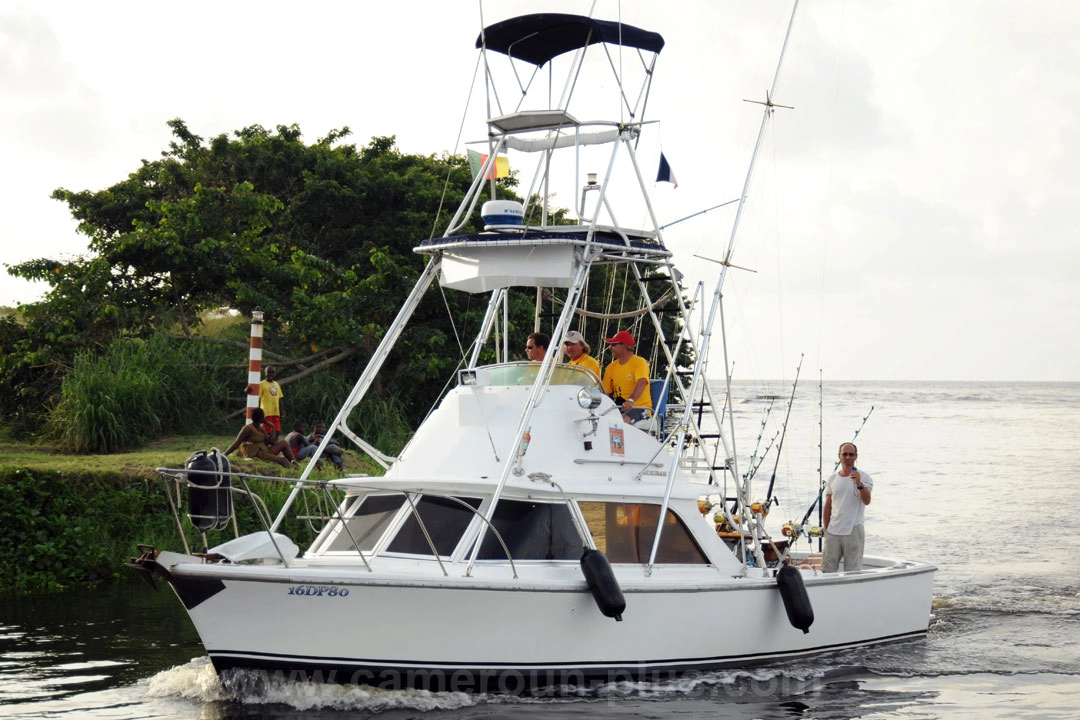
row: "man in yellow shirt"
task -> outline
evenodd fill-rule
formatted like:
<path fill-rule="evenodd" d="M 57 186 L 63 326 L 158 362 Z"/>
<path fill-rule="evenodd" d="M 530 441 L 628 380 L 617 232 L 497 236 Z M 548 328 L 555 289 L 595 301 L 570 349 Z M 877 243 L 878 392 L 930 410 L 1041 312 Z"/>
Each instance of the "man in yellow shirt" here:
<path fill-rule="evenodd" d="M 590 355 L 591 350 L 581 333 L 575 330 L 571 330 L 564 335 L 563 348 L 569 359 L 568 364 L 575 365 L 591 371 L 598 381 L 601 377 L 601 371 L 598 361 Z"/>
<path fill-rule="evenodd" d="M 634 353 L 635 340 L 628 331 L 621 330 L 606 341 L 615 360 L 608 365 L 604 373 L 603 384 L 605 392 L 613 398 L 620 407 L 625 422 L 632 423 L 651 417 L 652 401 L 649 386 L 650 369 L 647 361 Z"/>
<path fill-rule="evenodd" d="M 276 380 L 276 369 L 272 366 L 268 366 L 265 370 L 265 379 L 260 382 L 259 391 L 259 405 L 265 414 L 266 420 L 272 424 L 276 430 L 280 432 L 282 419 L 284 418 L 283 397 L 281 386 Z"/>

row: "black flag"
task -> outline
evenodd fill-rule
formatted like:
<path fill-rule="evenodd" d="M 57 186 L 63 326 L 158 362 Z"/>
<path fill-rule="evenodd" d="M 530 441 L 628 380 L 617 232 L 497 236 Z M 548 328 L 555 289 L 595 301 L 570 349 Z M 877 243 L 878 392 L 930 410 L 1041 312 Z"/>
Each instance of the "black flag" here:
<path fill-rule="evenodd" d="M 678 183 L 664 154 L 661 152 L 659 167 L 656 180 L 658 182 L 671 182 L 677 189 Z"/>

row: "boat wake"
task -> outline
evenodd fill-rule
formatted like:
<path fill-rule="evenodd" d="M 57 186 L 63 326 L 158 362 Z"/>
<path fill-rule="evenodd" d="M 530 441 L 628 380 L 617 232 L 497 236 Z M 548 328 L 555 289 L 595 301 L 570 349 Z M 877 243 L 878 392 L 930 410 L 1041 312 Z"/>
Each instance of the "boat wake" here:
<path fill-rule="evenodd" d="M 1072 617 L 1080 616 L 1080 588 L 1031 580 L 1027 582 L 997 583 L 993 586 L 974 584 L 966 588 L 965 592 L 935 598 L 933 608 L 936 615 L 948 616 L 964 613 L 974 613 L 1008 615 L 1042 615 Z"/>
<path fill-rule="evenodd" d="M 828 679 L 824 670 L 805 666 L 710 672 L 684 676 L 672 681 L 658 682 L 618 682 L 586 688 L 563 686 L 537 689 L 527 695 L 450 692 L 434 692 L 423 690 L 386 690 L 373 687 L 287 680 L 252 671 L 233 672 L 224 684 L 215 672 L 209 658 L 203 657 L 161 672 L 141 682 L 148 697 L 185 699 L 202 703 L 238 703 L 246 705 L 282 705 L 301 711 L 328 710 L 379 713 L 404 710 L 419 712 L 457 710 L 479 706 L 587 703 L 597 701 L 691 699 L 721 699 L 727 702 L 756 702 L 796 697 L 816 690 Z"/>

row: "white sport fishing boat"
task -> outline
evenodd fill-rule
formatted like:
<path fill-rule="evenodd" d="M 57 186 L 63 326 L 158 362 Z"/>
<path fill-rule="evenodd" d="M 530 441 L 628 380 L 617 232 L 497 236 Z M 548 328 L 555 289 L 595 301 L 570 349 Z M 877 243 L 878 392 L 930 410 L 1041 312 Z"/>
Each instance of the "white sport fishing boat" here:
<path fill-rule="evenodd" d="M 663 37 L 636 27 L 572 15 L 534 13 L 490 25 L 476 41 L 489 74 L 499 62 L 541 71 L 568 67 L 569 89 L 584 87 L 592 53 L 618 89 L 615 119 L 582 122 L 571 110 L 572 91 L 558 104 L 547 100 L 553 83 L 543 80 L 540 107 L 526 106 L 528 83 L 515 110 L 489 114 L 487 159 L 444 236 L 419 243 L 425 269 L 329 430 L 345 436 L 385 467 L 385 474 L 312 482 L 305 470 L 279 514 L 262 528 L 200 553 L 143 549 L 135 569 L 165 579 L 185 605 L 217 672 L 258 671 L 294 678 L 402 689 L 527 691 L 543 687 L 668 678 L 922 636 L 930 623 L 934 566 L 888 557 L 866 557 L 862 570 L 821 573 L 811 551 L 795 552 L 795 540 L 812 534 L 804 519 L 770 535 L 765 520 L 771 499 L 752 503 L 751 472 L 740 472 L 730 431 L 719 422 L 727 400 L 713 396 L 703 376 L 727 265 L 721 265 L 715 293 L 688 303 L 653 211 L 636 151 L 639 138 L 652 128 L 642 117 Z M 396 458 L 382 455 L 348 426 L 349 413 L 361 401 L 421 299 L 437 279 L 447 292 L 486 293 L 490 298 L 481 328 L 446 394 Z M 656 352 L 653 418 L 632 426 L 590 372 L 558 361 L 559 339 L 580 325 L 589 277 L 616 268 L 627 280 L 627 293 L 640 301 L 639 330 Z M 541 362 L 481 362 L 481 357 L 509 358 L 505 311 L 510 287 L 547 288 L 562 306 L 551 327 L 552 349 Z M 231 492 L 247 483 L 214 451 L 162 476 L 190 490 L 188 516 L 203 531 L 231 523 Z M 551 223 L 546 192 L 557 168 L 575 179 L 583 157 L 601 154 L 607 172 L 576 187 L 578 225 Z M 498 184 L 486 179 L 500 152 L 540 158 L 530 206 L 497 199 Z M 310 491 L 333 501 L 314 542 L 303 552 L 279 530 L 288 514 L 311 511 L 297 500 Z M 614 221 L 616 207 L 631 207 L 651 226 L 631 229 Z M 466 231 L 486 191 L 484 232 Z M 623 66 L 640 70 L 641 90 L 628 93 Z M 634 188 L 631 205 L 618 205 L 614 192 Z M 723 633 L 706 629 L 716 619 L 725 619 Z"/>

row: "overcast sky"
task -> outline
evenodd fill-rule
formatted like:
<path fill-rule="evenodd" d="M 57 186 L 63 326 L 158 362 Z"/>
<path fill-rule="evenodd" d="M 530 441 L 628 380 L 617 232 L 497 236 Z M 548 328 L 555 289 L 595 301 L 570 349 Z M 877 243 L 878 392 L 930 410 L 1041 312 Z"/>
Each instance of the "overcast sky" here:
<path fill-rule="evenodd" d="M 1080 380 L 1080 243 L 1076 242 L 1080 186 L 1076 165 L 1080 111 L 1080 6 L 1071 3 L 904 0 L 865 2 L 803 1 L 775 101 L 796 109 L 778 111 L 761 157 L 732 261 L 757 272 L 731 272 L 724 297 L 738 377 L 790 377 L 804 353 L 803 373 L 830 379 L 931 380 Z M 482 23 L 537 10 L 589 13 L 592 2 L 424 0 L 275 4 L 227 2 L 0 2 L 0 264 L 83 253 L 87 246 L 63 204 L 48 197 L 55 188 L 98 190 L 118 182 L 164 149 L 171 138 L 166 122 L 179 116 L 204 139 L 251 125 L 299 124 L 308 142 L 346 125 L 359 145 L 376 135 L 396 135 L 402 151 L 422 153 L 463 152 L 459 130 L 477 59 L 473 43 Z M 662 147 L 680 184 L 653 187 L 660 222 L 668 222 L 739 196 L 760 118 L 760 107 L 743 99 L 762 99 L 774 73 L 791 2 L 597 0 L 594 15 L 654 29 L 665 37 L 647 115 L 662 122 L 641 149 L 643 164 L 653 164 Z M 665 238 L 692 281 L 703 279 L 712 293 L 715 267 L 693 256 L 722 257 L 734 214 L 724 209 L 669 227 Z M 1 274 L 0 306 L 36 300 L 45 288 Z M 482 117 L 473 116 L 462 139 L 483 137 Z"/>

